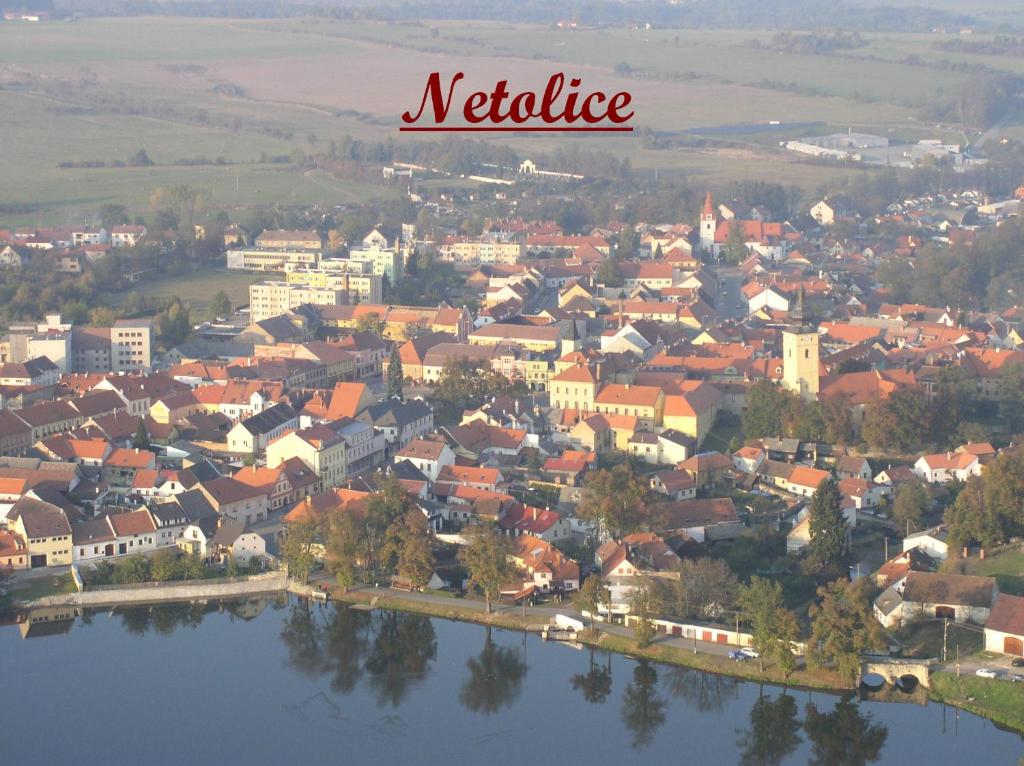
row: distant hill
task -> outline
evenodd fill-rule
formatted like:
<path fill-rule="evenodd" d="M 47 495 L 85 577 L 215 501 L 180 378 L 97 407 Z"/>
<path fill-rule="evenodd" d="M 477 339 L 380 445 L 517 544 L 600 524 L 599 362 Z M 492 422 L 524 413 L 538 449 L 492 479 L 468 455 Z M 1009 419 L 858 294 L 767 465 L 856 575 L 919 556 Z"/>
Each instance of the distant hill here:
<path fill-rule="evenodd" d="M 461 19 L 515 21 L 544 23 L 573 22 L 586 25 L 635 23 L 694 28 L 777 29 L 842 29 L 852 31 L 921 32 L 941 28 L 994 28 L 997 23 L 1024 24 L 1024 15 L 1019 0 L 836 0 L 680 0 L 671 4 L 662 0 L 571 0 L 555 3 L 545 0 L 527 0 L 511 3 L 504 0 L 57 0 L 56 5 L 61 12 L 103 15 L 126 15 L 147 14 L 257 18 L 321 15 L 340 18 L 387 19 Z"/>

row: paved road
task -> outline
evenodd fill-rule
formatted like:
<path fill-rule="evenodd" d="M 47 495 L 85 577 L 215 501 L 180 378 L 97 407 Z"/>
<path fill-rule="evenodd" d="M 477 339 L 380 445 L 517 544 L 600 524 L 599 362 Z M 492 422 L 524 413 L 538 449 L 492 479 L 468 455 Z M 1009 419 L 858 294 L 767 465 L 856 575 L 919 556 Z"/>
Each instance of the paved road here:
<path fill-rule="evenodd" d="M 715 303 L 717 312 L 722 320 L 731 319 L 740 319 L 746 316 L 746 310 L 742 300 L 741 288 L 743 279 L 741 270 L 735 266 L 721 266 L 713 268 L 719 283 L 719 288 Z"/>

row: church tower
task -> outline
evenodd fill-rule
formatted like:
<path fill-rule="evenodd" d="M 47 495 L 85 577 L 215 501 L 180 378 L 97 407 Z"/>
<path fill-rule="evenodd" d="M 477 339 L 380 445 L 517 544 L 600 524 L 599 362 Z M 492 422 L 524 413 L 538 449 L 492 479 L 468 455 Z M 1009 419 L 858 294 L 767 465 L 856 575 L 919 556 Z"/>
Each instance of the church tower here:
<path fill-rule="evenodd" d="M 561 354 L 563 357 L 579 349 L 581 345 L 575 319 L 570 321 L 570 327 L 568 336 L 561 339 Z"/>
<path fill-rule="evenodd" d="M 715 213 L 712 195 L 710 191 L 708 191 L 700 217 L 699 229 L 700 245 L 702 252 L 709 253 L 713 252 L 715 237 L 717 226 L 717 217 Z"/>
<path fill-rule="evenodd" d="M 783 330 L 783 384 L 785 388 L 798 394 L 806 400 L 813 401 L 817 399 L 819 388 L 819 335 L 816 328 L 806 323 L 804 309 L 804 291 L 802 287 L 798 293 L 796 306 L 791 315 L 792 323 Z"/>

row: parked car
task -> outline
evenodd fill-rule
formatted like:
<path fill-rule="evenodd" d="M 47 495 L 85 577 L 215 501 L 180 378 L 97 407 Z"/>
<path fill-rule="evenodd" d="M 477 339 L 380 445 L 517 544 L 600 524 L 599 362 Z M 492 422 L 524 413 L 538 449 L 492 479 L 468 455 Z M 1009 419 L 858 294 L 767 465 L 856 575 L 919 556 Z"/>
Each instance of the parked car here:
<path fill-rule="evenodd" d="M 1012 667 L 1024 667 L 1024 657 L 1014 658 L 1011 662 Z"/>
<path fill-rule="evenodd" d="M 743 647 L 738 651 L 746 657 L 755 659 L 760 657 L 760 653 L 751 647 Z"/>
<path fill-rule="evenodd" d="M 1024 675 L 1015 673 L 1010 676 L 1010 681 L 1016 683 L 1024 682 Z"/>
<path fill-rule="evenodd" d="M 975 675 L 979 677 L 993 679 L 998 677 L 999 673 L 995 670 L 988 668 L 980 668 L 976 671 Z"/>
<path fill-rule="evenodd" d="M 749 657 L 741 650 L 734 650 L 729 652 L 729 658 L 736 661 L 745 661 Z"/>

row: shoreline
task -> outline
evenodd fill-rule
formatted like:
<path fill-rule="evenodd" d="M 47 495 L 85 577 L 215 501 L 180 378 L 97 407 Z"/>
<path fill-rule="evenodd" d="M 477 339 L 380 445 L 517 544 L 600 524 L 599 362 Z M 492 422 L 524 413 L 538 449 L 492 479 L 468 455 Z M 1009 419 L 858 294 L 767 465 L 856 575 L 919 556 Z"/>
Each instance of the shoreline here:
<path fill-rule="evenodd" d="M 748 682 L 771 685 L 794 690 L 808 690 L 845 694 L 859 694 L 859 689 L 848 685 L 831 671 L 799 669 L 787 678 L 770 666 L 762 673 L 755 661 L 737 662 L 717 654 L 691 651 L 659 644 L 658 637 L 647 647 L 640 647 L 633 637 L 598 629 L 588 628 L 576 636 L 575 642 L 589 648 L 734 678 Z M 90 607 L 155 605 L 184 601 L 239 598 L 286 593 L 310 599 L 318 590 L 313 586 L 279 576 L 257 575 L 235 583 L 180 583 L 171 585 L 116 588 L 43 597 L 29 602 L 15 602 L 15 612 L 59 606 Z M 409 598 L 390 588 L 368 590 L 365 585 L 352 589 L 329 586 L 330 599 L 341 603 L 410 613 L 508 630 L 538 633 L 549 623 L 551 615 L 505 610 L 485 613 L 482 603 L 452 598 L 450 604 Z M 932 683 L 925 691 L 927 701 L 949 705 L 971 713 L 1024 736 L 1024 685 L 990 679 L 959 678 L 940 670 L 932 675 Z"/>
<path fill-rule="evenodd" d="M 692 653 L 672 647 L 658 645 L 657 639 L 646 648 L 639 647 L 634 639 L 599 630 L 595 633 L 589 628 L 575 638 L 576 642 L 591 648 L 733 678 L 754 683 L 763 683 L 788 689 L 830 692 L 838 694 L 859 694 L 859 689 L 848 685 L 830 671 L 797 670 L 787 679 L 769 666 L 762 674 L 754 661 L 740 663 L 707 653 Z M 1024 684 L 970 677 L 958 678 L 947 672 L 940 671 L 932 674 L 932 683 L 924 691 L 927 702 L 946 704 L 990 721 L 996 725 L 1024 736 L 1024 688 Z M 337 586 L 331 589 L 332 600 L 424 615 L 510 630 L 536 632 L 548 621 L 535 615 L 533 621 L 518 614 L 493 612 L 489 615 L 481 611 L 461 608 L 455 603 L 450 607 L 404 598 L 390 589 L 379 595 L 358 590 L 341 591 Z M 984 689 L 999 689 L 988 684 L 1001 684 L 1018 693 L 1021 698 L 1020 713 L 1014 714 L 1018 707 L 1011 701 L 1008 713 L 1005 704 L 978 704 L 984 695 L 968 700 L 964 691 L 961 696 L 949 694 L 949 689 L 966 687 L 973 689 L 980 685 Z M 935 682 L 937 676 L 949 677 L 950 683 Z M 937 686 L 947 688 L 946 694 L 939 690 Z M 900 704 L 890 700 L 878 700 L 892 704 Z"/>

